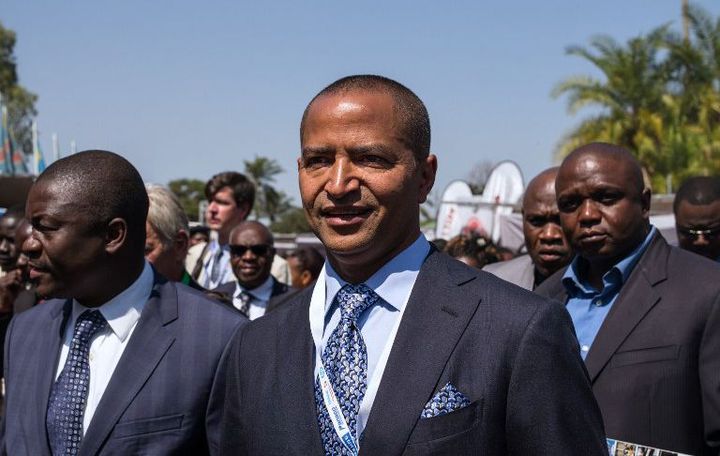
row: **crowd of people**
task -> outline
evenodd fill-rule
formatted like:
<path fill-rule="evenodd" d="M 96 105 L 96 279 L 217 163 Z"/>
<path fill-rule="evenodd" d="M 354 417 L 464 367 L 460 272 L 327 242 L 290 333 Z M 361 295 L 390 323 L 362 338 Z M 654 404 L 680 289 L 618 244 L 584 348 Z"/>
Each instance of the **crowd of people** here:
<path fill-rule="evenodd" d="M 420 231 L 419 208 L 433 187 L 439 159 L 430 152 L 430 122 L 424 103 L 404 85 L 381 76 L 363 75 L 342 78 L 320 91 L 306 107 L 300 126 L 301 152 L 298 164 L 300 195 L 310 227 L 322 243 L 323 251 L 305 246 L 279 256 L 271 230 L 249 217 L 255 198 L 255 186 L 240 172 L 221 172 L 206 182 L 206 226 L 191 227 L 177 197 L 161 185 L 145 185 L 133 164 L 109 151 L 84 151 L 56 161 L 35 180 L 24 208 L 10 208 L 0 219 L 0 328 L 4 342 L 0 451 L 8 455 L 193 454 L 365 454 L 608 455 L 609 442 L 621 441 L 645 455 L 675 454 L 720 455 L 720 177 L 691 177 L 681 185 L 674 202 L 679 247 L 670 246 L 649 220 L 651 195 L 634 155 L 619 146 L 597 142 L 583 146 L 530 180 L 521 203 L 526 254 L 508 251 L 477 232 L 429 242 Z"/>

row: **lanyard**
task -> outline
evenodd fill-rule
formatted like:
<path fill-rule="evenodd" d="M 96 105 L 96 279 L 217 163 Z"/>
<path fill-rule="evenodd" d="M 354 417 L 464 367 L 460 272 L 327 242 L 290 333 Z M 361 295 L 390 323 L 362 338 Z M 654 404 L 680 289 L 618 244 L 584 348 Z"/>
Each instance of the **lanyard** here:
<path fill-rule="evenodd" d="M 334 398 L 340 418 L 345 429 L 347 426 L 329 380 L 327 382 L 328 396 L 326 400 L 326 390 L 321 378 L 326 375 L 321 356 L 322 338 L 324 329 L 326 292 L 326 272 L 324 266 L 315 284 L 310 303 L 309 316 L 311 333 L 315 348 L 315 364 L 317 372 L 317 376 L 323 395 L 324 403 L 333 423 L 336 433 L 348 450 L 357 454 L 358 443 L 353 439 L 356 450 L 349 448 L 343 438 L 344 433 L 343 426 L 336 426 L 335 418 L 332 407 Z M 384 369 L 388 359 L 405 310 L 408 302 L 405 302 L 388 337 L 371 379 L 369 377 L 365 396 L 361 402 L 356 424 L 360 429 L 364 428 L 380 384 Z M 358 435 L 358 429 L 354 429 Z"/>
<path fill-rule="evenodd" d="M 318 380 L 322 392 L 323 400 L 325 406 L 331 419 L 335 431 L 345 448 L 354 455 L 358 455 L 358 445 L 349 428 L 342 412 L 341 408 L 325 370 L 324 366 L 320 360 Z"/>

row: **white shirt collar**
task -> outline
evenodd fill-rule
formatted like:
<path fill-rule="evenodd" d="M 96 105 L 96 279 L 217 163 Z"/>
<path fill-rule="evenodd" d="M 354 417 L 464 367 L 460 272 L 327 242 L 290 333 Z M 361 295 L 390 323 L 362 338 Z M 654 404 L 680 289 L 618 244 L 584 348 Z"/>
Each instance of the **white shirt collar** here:
<path fill-rule="evenodd" d="M 272 275 L 270 275 L 263 284 L 253 289 L 247 289 L 241 286 L 239 282 L 236 282 L 236 289 L 233 297 L 237 298 L 243 290 L 251 294 L 255 299 L 267 302 L 271 297 L 274 283 L 273 280 Z"/>
<path fill-rule="evenodd" d="M 143 271 L 133 284 L 107 302 L 97 308 L 103 316 L 108 322 L 109 326 L 117 337 L 123 342 L 139 319 L 143 309 L 150 296 L 154 282 L 154 276 L 152 268 L 146 260 Z M 86 310 L 91 309 L 82 305 L 73 299 L 72 322 L 74 323 L 80 315 Z"/>
<path fill-rule="evenodd" d="M 397 310 L 401 310 L 407 303 L 418 273 L 430 250 L 430 244 L 421 233 L 418 238 L 408 247 L 397 255 L 372 275 L 369 279 L 364 282 L 367 286 L 375 291 L 384 301 Z M 348 283 L 335 272 L 330 263 L 326 260 L 324 269 L 326 288 L 325 315 L 329 311 L 335 296 L 343 286 Z"/>

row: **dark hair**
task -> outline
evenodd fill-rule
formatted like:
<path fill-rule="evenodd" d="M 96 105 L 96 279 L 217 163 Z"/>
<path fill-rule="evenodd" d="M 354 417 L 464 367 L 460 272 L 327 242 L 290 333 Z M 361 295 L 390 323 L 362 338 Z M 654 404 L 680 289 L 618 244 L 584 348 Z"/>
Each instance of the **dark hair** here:
<path fill-rule="evenodd" d="M 447 241 L 444 251 L 454 258 L 467 257 L 476 259 L 479 269 L 488 264 L 497 262 L 501 259 L 497 251 L 497 247 L 493 244 L 491 240 L 479 235 L 475 233 L 469 234 L 461 234 L 454 237 Z"/>
<path fill-rule="evenodd" d="M 682 183 L 675 196 L 672 208 L 676 214 L 679 206 L 682 201 L 686 201 L 691 204 L 696 205 L 707 205 L 720 200 L 720 176 L 695 176 L 687 179 Z"/>
<path fill-rule="evenodd" d="M 292 257 L 297 259 L 301 270 L 303 271 L 308 270 L 314 279 L 318 277 L 322 269 L 325 259 L 317 250 L 311 247 L 300 247 L 288 253 L 288 258 Z"/>
<path fill-rule="evenodd" d="M 391 79 L 377 75 L 354 75 L 339 79 L 323 89 L 310 101 L 303 114 L 300 129 L 301 142 L 303 138 L 305 124 L 310 108 L 318 98 L 328 95 L 342 94 L 355 91 L 366 92 L 375 91 L 388 94 L 394 98 L 394 110 L 399 119 L 403 135 L 401 139 L 414 154 L 417 160 L 421 160 L 428 156 L 430 149 L 431 133 L 429 116 L 425 106 L 418 96 L 405 86 Z"/>
<path fill-rule="evenodd" d="M 209 236 L 210 231 L 209 227 L 202 225 L 197 225 L 195 226 L 191 226 L 189 229 L 189 233 L 191 237 L 195 234 L 200 233 Z"/>
<path fill-rule="evenodd" d="M 237 206 L 248 205 L 248 214 L 252 209 L 254 204 L 255 194 L 255 186 L 246 176 L 241 173 L 230 171 L 215 174 L 207 183 L 205 189 L 205 195 L 208 201 L 212 199 L 218 191 L 225 187 L 230 187 L 233 193 L 233 197 Z"/>
<path fill-rule="evenodd" d="M 89 217 L 96 228 L 103 228 L 112 218 L 122 218 L 127 223 L 128 235 L 128 244 L 142 254 L 144 250 L 145 236 L 145 225 L 149 204 L 148 196 L 142 179 L 136 168 L 127 160 L 121 156 L 112 152 L 100 150 L 88 150 L 71 155 L 54 162 L 40 175 L 34 185 L 47 184 L 51 183 L 78 208 L 79 213 Z"/>

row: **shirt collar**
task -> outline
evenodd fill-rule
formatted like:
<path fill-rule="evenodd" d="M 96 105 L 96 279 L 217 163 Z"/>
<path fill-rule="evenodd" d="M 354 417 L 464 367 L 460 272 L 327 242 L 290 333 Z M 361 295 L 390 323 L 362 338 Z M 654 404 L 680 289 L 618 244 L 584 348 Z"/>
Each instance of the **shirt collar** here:
<path fill-rule="evenodd" d="M 603 279 L 604 289 L 608 287 L 619 287 L 627 281 L 635 266 L 644 252 L 646 251 L 656 232 L 657 228 L 651 225 L 651 229 L 641 244 L 604 274 Z M 562 278 L 562 282 L 569 296 L 574 296 L 581 293 L 589 294 L 597 292 L 586 281 L 583 273 L 585 260 L 577 254 L 569 266 L 566 270 Z"/>
<path fill-rule="evenodd" d="M 272 275 L 270 275 L 263 284 L 253 289 L 248 289 L 244 287 L 238 282 L 236 282 L 236 289 L 233 297 L 237 298 L 243 290 L 249 293 L 256 299 L 263 301 L 269 301 L 270 297 L 272 296 L 272 292 L 274 283 Z"/>
<path fill-rule="evenodd" d="M 364 283 L 393 308 L 401 311 L 407 302 L 420 269 L 430 250 L 430 245 L 422 233 L 411 245 L 397 255 L 377 271 Z M 325 315 L 330 310 L 333 300 L 341 288 L 348 283 L 340 277 L 327 260 L 324 268 L 326 288 Z"/>
<path fill-rule="evenodd" d="M 114 334 L 123 342 L 139 319 L 145 305 L 151 294 L 154 282 L 154 274 L 152 268 L 146 260 L 143 270 L 138 278 L 132 285 L 108 301 L 97 308 L 107 321 Z M 82 305 L 73 299 L 73 323 L 86 310 L 92 309 Z"/>

